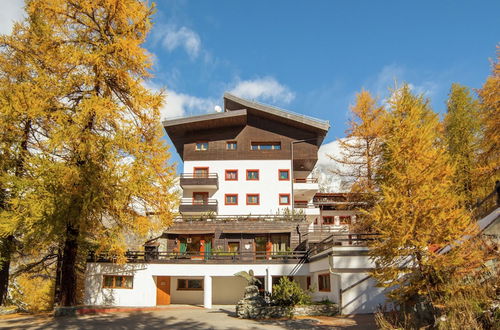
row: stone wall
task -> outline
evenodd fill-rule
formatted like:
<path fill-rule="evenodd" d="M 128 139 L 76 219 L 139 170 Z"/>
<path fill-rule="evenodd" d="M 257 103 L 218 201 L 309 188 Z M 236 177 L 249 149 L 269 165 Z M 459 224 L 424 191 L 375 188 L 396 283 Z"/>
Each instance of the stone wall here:
<path fill-rule="evenodd" d="M 291 307 L 271 306 L 267 306 L 259 307 L 253 306 L 252 311 L 248 318 L 266 319 L 271 318 L 276 318 L 296 316 L 333 316 L 338 314 L 338 305 L 334 304 L 326 305 L 325 303 L 320 305 L 307 305 Z M 242 318 L 241 314 L 238 316 Z"/>

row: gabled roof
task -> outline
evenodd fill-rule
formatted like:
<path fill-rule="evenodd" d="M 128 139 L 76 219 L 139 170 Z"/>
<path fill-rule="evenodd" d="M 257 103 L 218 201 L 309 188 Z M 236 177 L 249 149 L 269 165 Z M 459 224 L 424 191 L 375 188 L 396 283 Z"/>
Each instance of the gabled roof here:
<path fill-rule="evenodd" d="M 274 121 L 279 122 L 298 129 L 308 131 L 313 133 L 318 137 L 317 142 L 318 147 L 322 142 L 327 133 L 330 126 L 328 121 L 321 120 L 256 102 L 237 97 L 229 93 L 224 93 L 224 112 L 193 116 L 170 119 L 163 121 L 163 125 L 167 133 L 172 140 L 179 154 L 182 154 L 182 146 L 180 141 L 175 141 L 174 138 L 188 132 L 200 130 L 207 130 L 235 126 L 243 126 L 247 124 L 247 118 L 250 115 Z"/>

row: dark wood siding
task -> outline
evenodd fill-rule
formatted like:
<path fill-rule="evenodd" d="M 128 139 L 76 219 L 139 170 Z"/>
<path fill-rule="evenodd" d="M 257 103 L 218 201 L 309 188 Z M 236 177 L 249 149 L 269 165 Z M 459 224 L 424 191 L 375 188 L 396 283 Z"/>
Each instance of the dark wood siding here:
<path fill-rule="evenodd" d="M 211 130 L 199 130 L 186 132 L 183 137 L 179 137 L 184 145 L 182 157 L 184 161 L 207 160 L 256 160 L 265 159 L 276 160 L 291 159 L 290 141 L 306 139 L 314 139 L 317 135 L 313 132 L 304 131 L 281 123 L 249 115 L 247 126 L 228 127 Z M 294 158 L 298 160 L 317 160 L 317 155 L 318 147 L 314 140 L 294 145 Z M 251 150 L 251 142 L 281 142 L 281 150 Z M 199 141 L 209 141 L 209 149 L 206 151 L 195 151 L 195 144 Z M 237 141 L 237 150 L 226 150 L 226 141 Z"/>
<path fill-rule="evenodd" d="M 227 246 L 228 241 L 240 241 L 242 246 L 247 243 L 253 244 L 255 236 L 259 234 L 267 234 L 271 232 L 275 234 L 280 233 L 290 233 L 290 249 L 295 250 L 299 245 L 301 240 L 304 241 L 307 237 L 298 238 L 297 225 L 300 225 L 300 231 L 303 235 L 307 233 L 307 228 L 308 224 L 305 222 L 290 222 L 250 221 L 245 222 L 239 221 L 219 223 L 200 221 L 187 221 L 182 223 L 176 223 L 167 230 L 165 236 L 169 238 L 168 243 L 168 248 L 170 252 L 174 247 L 174 239 L 182 233 L 186 235 L 202 232 L 215 234 L 212 248 L 219 246 Z M 175 234 L 171 234 L 168 232 L 175 232 Z M 303 250 L 304 246 L 299 248 Z"/>

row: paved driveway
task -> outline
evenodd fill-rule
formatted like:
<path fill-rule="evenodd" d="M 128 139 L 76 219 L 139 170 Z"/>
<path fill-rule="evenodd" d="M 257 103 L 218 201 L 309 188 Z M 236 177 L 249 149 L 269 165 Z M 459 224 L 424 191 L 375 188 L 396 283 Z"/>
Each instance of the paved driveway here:
<path fill-rule="evenodd" d="M 244 320 L 234 317 L 234 306 L 216 306 L 211 310 L 194 307 L 174 307 L 161 310 L 103 314 L 74 317 L 41 317 L 25 316 L 7 319 L 0 319 L 0 329 L 100 329 L 108 330 L 129 329 L 172 329 L 189 330 L 193 329 L 242 330 L 261 330 L 306 329 L 310 330 L 323 329 L 376 329 L 371 315 L 365 315 L 354 318 L 330 318 L 326 317 L 288 320 L 268 320 L 262 321 Z"/>

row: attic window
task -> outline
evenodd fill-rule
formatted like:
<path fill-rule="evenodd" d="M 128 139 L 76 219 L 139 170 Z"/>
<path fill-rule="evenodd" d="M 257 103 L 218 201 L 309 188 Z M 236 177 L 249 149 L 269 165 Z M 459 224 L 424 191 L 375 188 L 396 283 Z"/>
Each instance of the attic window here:
<path fill-rule="evenodd" d="M 208 142 L 202 141 L 204 142 L 197 142 L 195 146 L 195 150 L 198 151 L 204 151 L 208 150 Z"/>
<path fill-rule="evenodd" d="M 281 150 L 281 143 L 279 142 L 252 142 L 251 145 L 251 150 Z"/>

